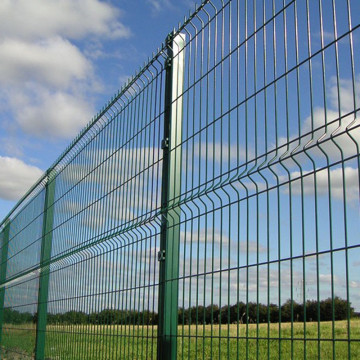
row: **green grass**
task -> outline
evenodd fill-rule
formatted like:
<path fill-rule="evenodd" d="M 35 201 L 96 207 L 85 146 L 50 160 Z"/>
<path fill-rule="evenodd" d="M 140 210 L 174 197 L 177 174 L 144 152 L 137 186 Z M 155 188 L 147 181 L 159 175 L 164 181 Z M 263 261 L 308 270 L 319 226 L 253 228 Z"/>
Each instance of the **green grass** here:
<path fill-rule="evenodd" d="M 349 359 L 348 340 L 348 330 L 346 321 L 337 321 L 333 330 L 332 322 L 322 322 L 318 330 L 318 323 L 306 323 L 306 333 L 303 323 L 285 323 L 281 324 L 281 341 L 279 341 L 279 324 L 241 325 L 196 325 L 179 326 L 178 333 L 178 358 L 221 359 L 280 359 L 302 359 L 306 354 L 306 359 L 332 359 L 334 354 L 336 359 Z M 147 359 L 156 358 L 156 327 L 136 326 L 108 326 L 100 325 L 96 326 L 82 325 L 56 326 L 52 325 L 47 328 L 46 349 L 46 359 L 116 359 L 120 358 L 129 359 Z M 34 351 L 36 333 L 34 324 L 26 325 L 3 325 L 3 354 L 2 359 L 31 359 Z M 357 340 L 350 343 L 350 354 L 352 359 L 360 359 L 360 320 L 356 319 L 350 321 L 351 340 Z M 17 355 L 8 350 L 12 350 L 24 355 Z M 9 351 L 4 355 L 4 348 Z"/>
<path fill-rule="evenodd" d="M 33 324 L 15 325 L 10 324 L 8 325 L 3 325 L 2 340 L 1 348 L 2 352 L 1 360 L 10 359 L 24 359 L 31 358 L 30 356 L 33 354 L 35 346 L 36 330 L 35 326 Z"/>

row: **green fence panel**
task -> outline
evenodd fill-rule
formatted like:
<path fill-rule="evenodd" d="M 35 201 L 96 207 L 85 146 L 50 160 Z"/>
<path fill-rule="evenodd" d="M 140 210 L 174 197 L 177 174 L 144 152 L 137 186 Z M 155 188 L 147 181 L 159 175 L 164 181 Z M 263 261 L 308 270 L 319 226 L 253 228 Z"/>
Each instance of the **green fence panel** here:
<path fill-rule="evenodd" d="M 6 279 L 6 274 L 8 254 L 9 235 L 10 229 L 10 222 L 6 221 L 3 225 L 3 227 L 0 233 L 1 255 L 0 278 L 0 283 L 4 283 Z M 4 321 L 4 308 L 5 292 L 5 288 L 2 286 L 0 289 L 0 343 L 1 345 L 2 333 L 2 329 Z"/>
<path fill-rule="evenodd" d="M 104 107 L 51 167 L 55 178 L 48 184 L 46 175 L 25 195 L 0 225 L 2 263 L 0 282 L 1 358 L 32 358 L 36 355 L 36 359 L 280 359 L 360 359 L 360 240 L 360 51 L 360 2 L 353 0 L 255 0 L 206 0 L 192 12 L 136 74 Z"/>
<path fill-rule="evenodd" d="M 35 321 L 37 308 L 41 241 L 43 220 L 44 184 L 41 180 L 38 185 L 33 188 L 25 202 L 15 209 L 7 220 L 8 222 L 8 236 L 6 266 L 2 275 L 1 288 L 4 298 L 1 344 L 1 358 L 6 359 L 20 358 L 25 359 L 33 358 L 35 349 L 36 331 Z"/>

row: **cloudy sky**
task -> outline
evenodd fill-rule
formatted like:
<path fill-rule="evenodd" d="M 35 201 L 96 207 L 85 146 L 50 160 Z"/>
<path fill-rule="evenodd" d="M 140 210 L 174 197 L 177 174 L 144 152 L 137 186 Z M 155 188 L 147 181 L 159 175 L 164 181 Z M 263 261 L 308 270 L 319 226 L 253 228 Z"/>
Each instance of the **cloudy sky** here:
<path fill-rule="evenodd" d="M 194 8 L 195 0 L 136 0 L 132 1 L 68 0 L 15 0 L 0 0 L 0 216 L 2 220 L 26 191 L 56 159 L 84 125 L 89 122 L 107 101 L 140 67 L 157 48 L 176 24 L 183 20 L 184 15 Z"/>

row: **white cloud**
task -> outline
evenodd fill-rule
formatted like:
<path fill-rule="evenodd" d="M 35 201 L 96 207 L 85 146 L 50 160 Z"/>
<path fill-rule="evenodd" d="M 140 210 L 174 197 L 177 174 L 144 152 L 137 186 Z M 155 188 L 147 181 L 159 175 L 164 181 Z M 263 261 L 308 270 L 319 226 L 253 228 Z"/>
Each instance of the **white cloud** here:
<path fill-rule="evenodd" d="M 330 164 L 352 157 L 357 154 L 357 147 L 360 146 L 360 134 L 359 130 L 360 122 L 360 118 L 355 118 L 355 114 L 344 116 L 346 114 L 353 112 L 355 108 L 354 97 L 354 90 L 356 103 L 360 103 L 360 78 L 357 78 L 354 83 L 349 79 L 340 79 L 338 87 L 336 78 L 331 78 L 329 82 L 328 93 L 328 100 L 326 112 L 324 107 L 314 107 L 312 116 L 308 116 L 303 123 L 301 144 L 295 142 L 288 148 L 284 146 L 280 151 L 280 155 L 286 151 L 292 151 L 298 146 L 295 155 L 297 162 L 296 167 L 300 164 L 304 170 L 302 175 L 308 175 L 303 178 L 303 193 L 306 195 L 314 195 L 315 175 L 317 183 L 317 192 L 319 196 L 330 192 L 328 178 L 330 175 L 331 191 L 331 196 L 337 199 L 343 199 L 344 177 L 346 184 L 345 191 L 347 200 L 350 202 L 358 201 L 359 197 L 359 174 L 357 169 L 350 166 L 344 167 L 344 175 L 341 168 L 325 169 L 310 175 L 309 162 L 309 157 L 304 155 L 304 149 L 305 145 L 311 146 L 316 144 L 316 147 L 309 150 L 313 158 L 317 160 L 318 155 L 323 159 L 325 153 Z M 292 194 L 301 194 L 301 184 L 300 179 L 292 181 Z M 300 177 L 300 171 L 294 171 L 290 173 L 291 180 Z M 285 165 L 289 170 L 295 166 L 293 160 L 288 160 Z M 288 176 L 283 175 L 279 176 L 281 181 L 289 181 Z M 285 139 L 280 139 L 282 144 Z M 288 188 L 284 191 L 288 194 Z M 289 137 L 293 139 L 295 135 Z"/>
<path fill-rule="evenodd" d="M 336 155 L 340 157 L 340 151 L 336 144 L 340 147 L 343 152 L 344 158 L 356 154 L 356 144 L 360 145 L 360 133 L 358 130 L 360 120 L 355 118 L 355 114 L 344 117 L 345 114 L 353 112 L 355 108 L 354 100 L 358 105 L 360 102 L 360 77 L 353 81 L 349 79 L 339 79 L 339 87 L 336 78 L 330 78 L 330 85 L 328 89 L 329 96 L 326 113 L 324 107 L 315 107 L 312 116 L 308 116 L 304 121 L 303 128 L 303 134 L 307 133 L 311 131 L 312 135 L 305 136 L 301 141 L 304 145 L 311 140 L 315 142 L 320 140 L 321 148 L 327 155 L 332 156 Z M 331 135 L 337 135 L 332 140 L 330 140 Z"/>
<path fill-rule="evenodd" d="M 25 164 L 24 162 L 16 158 L 10 157 L 4 157 L 0 156 L 0 198 L 7 200 L 17 200 L 23 196 L 26 192 L 43 173 L 43 171 L 37 167 Z"/>
<path fill-rule="evenodd" d="M 147 0 L 147 2 L 151 7 L 153 12 L 156 13 L 161 12 L 159 11 L 167 10 L 173 8 L 174 8 L 174 6 L 171 2 L 170 0 Z"/>
<path fill-rule="evenodd" d="M 8 1 L 2 0 L 0 4 L 0 99 L 2 118 L 8 118 L 25 132 L 39 137 L 66 138 L 75 136 L 82 127 L 91 120 L 94 112 L 91 95 L 98 91 L 101 86 L 96 79 L 92 62 L 82 50 L 89 41 L 100 43 L 107 39 L 128 38 L 131 34 L 130 29 L 120 22 L 121 11 L 108 3 L 97 0 L 34 0 L 30 2 L 25 0 Z M 71 40 L 85 40 L 76 46 Z"/>
<path fill-rule="evenodd" d="M 54 86 L 58 88 L 67 88 L 71 85 L 73 81 L 83 80 L 92 77 L 92 65 L 83 55 L 78 48 L 66 40 L 59 37 L 55 37 L 37 42 L 31 43 L 13 39 L 6 39 L 0 43 L 0 83 L 14 85 L 15 83 L 19 85 L 33 81 L 50 86 Z"/>
<path fill-rule="evenodd" d="M 159 186 L 158 181 L 161 174 L 160 163 L 154 165 L 159 159 L 159 149 L 151 147 L 129 148 L 105 149 L 83 152 L 60 173 L 60 178 L 71 187 L 76 184 L 77 194 L 84 186 L 88 194 L 86 198 L 75 196 L 71 201 L 67 200 L 62 203 L 61 211 L 67 219 L 73 218 L 77 213 L 81 213 L 75 220 L 98 234 L 105 230 L 117 227 L 135 220 L 160 208 L 160 195 L 154 189 Z M 133 195 L 130 200 L 128 196 L 130 191 Z"/>
<path fill-rule="evenodd" d="M 0 38 L 18 38 L 30 40 L 60 35 L 72 39 L 80 39 L 90 35 L 96 35 L 109 38 L 124 38 L 129 37 L 131 33 L 128 27 L 121 23 L 118 19 L 121 13 L 118 9 L 108 3 L 97 0 L 49 0 L 45 1 L 41 0 L 34 0 L 30 1 L 24 0 L 1 0 L 0 5 Z"/>
<path fill-rule="evenodd" d="M 331 78 L 327 90 L 328 95 L 326 112 L 324 107 L 318 106 L 314 107 L 311 115 L 305 118 L 302 123 L 301 134 L 301 138 L 297 140 L 299 134 L 291 133 L 288 137 L 278 137 L 277 149 L 273 142 L 271 149 L 279 157 L 293 153 L 293 157 L 282 160 L 282 165 L 289 169 L 298 168 L 299 163 L 305 170 L 309 161 L 309 156 L 317 160 L 326 154 L 330 163 L 338 162 L 346 158 L 354 156 L 357 152 L 357 146 L 360 146 L 360 131 L 359 133 L 360 119 L 355 115 L 354 92 L 355 92 L 356 103 L 360 104 L 360 76 L 353 82 L 349 79 L 340 79 L 338 87 L 336 78 Z M 340 99 L 340 112 L 339 114 L 338 95 Z M 308 154 L 304 154 L 305 146 L 308 150 Z M 297 164 L 292 160 L 296 158 Z"/>
<path fill-rule="evenodd" d="M 152 180 L 157 181 L 157 175 L 161 175 L 161 169 L 157 171 L 157 167 L 162 163 L 157 164 L 161 158 L 159 148 L 149 146 L 139 147 L 132 147 L 130 146 L 125 148 L 113 149 L 108 148 L 91 151 L 83 154 L 79 157 L 79 163 L 73 163 L 69 165 L 70 171 L 66 171 L 66 180 L 70 182 L 77 182 L 83 179 L 89 182 L 95 182 L 99 185 L 108 186 L 112 186 L 116 183 L 127 181 L 137 176 L 141 173 L 149 181 L 148 177 Z M 89 175 L 89 168 L 94 170 Z"/>
<path fill-rule="evenodd" d="M 152 7 L 153 11 L 156 11 L 157 12 L 161 10 L 162 9 L 161 2 L 162 1 L 156 0 L 147 0 L 147 3 Z"/>
<path fill-rule="evenodd" d="M 360 145 L 360 134 L 359 129 L 360 119 L 354 119 L 354 116 L 348 116 L 341 119 L 341 121 L 333 121 L 339 118 L 339 114 L 334 111 L 330 110 L 325 114 L 324 108 L 315 108 L 313 115 L 313 124 L 311 127 L 311 117 L 309 117 L 305 120 L 304 127 L 304 132 L 312 131 L 314 129 L 313 134 L 305 136 L 302 140 L 304 146 L 308 141 L 313 140 L 313 142 L 319 141 L 319 145 L 324 152 L 329 156 L 341 156 L 340 148 L 345 158 L 354 155 L 356 152 L 356 144 Z M 332 135 L 334 135 L 333 139 L 330 139 Z M 326 128 L 323 125 L 328 124 Z"/>
<path fill-rule="evenodd" d="M 191 231 L 182 232 L 181 235 L 181 240 L 183 243 L 186 239 L 189 244 L 190 241 L 195 242 L 211 244 L 213 243 L 216 244 L 221 244 L 219 243 L 228 244 L 229 242 L 229 238 L 226 234 L 222 233 L 221 233 L 219 229 L 214 229 L 211 228 L 207 229 L 201 229 L 199 232 L 195 230 Z"/>
<path fill-rule="evenodd" d="M 193 150 L 196 158 L 201 155 L 201 160 L 204 161 L 210 162 L 214 161 L 218 164 L 225 163 L 229 163 L 233 165 L 233 166 L 238 165 L 237 160 L 239 159 L 240 162 L 245 160 L 246 156 L 246 150 L 242 147 L 235 144 L 230 144 L 223 142 L 218 141 L 214 142 L 207 142 L 195 143 L 193 146 Z M 254 155 L 252 149 L 248 149 L 248 158 L 250 158 Z"/>
<path fill-rule="evenodd" d="M 344 174 L 341 167 L 333 170 L 324 169 L 308 176 L 309 172 L 303 172 L 303 175 L 307 175 L 303 177 L 303 193 L 306 195 L 313 195 L 315 192 L 315 175 L 316 177 L 317 194 L 322 195 L 326 194 L 330 191 L 328 177 L 330 175 L 331 194 L 334 198 L 342 200 L 343 198 L 343 187 L 344 189 L 343 174 L 344 176 L 346 185 L 345 191 L 347 200 L 351 202 L 359 200 L 359 174 L 358 170 L 349 166 L 344 168 Z M 301 195 L 301 181 L 299 178 L 301 173 L 296 171 L 291 173 L 291 179 L 297 179 L 292 182 L 292 194 Z M 282 176 L 280 181 L 286 181 L 288 177 Z M 285 190 L 288 194 L 288 189 Z M 329 170 L 330 174 L 327 174 Z"/>
<path fill-rule="evenodd" d="M 340 98 L 340 109 L 342 114 L 351 112 L 355 109 L 354 98 L 354 90 L 355 92 L 355 100 L 358 105 L 360 101 L 360 77 L 357 78 L 353 84 L 352 80 L 343 78 L 339 80 L 339 84 L 338 85 L 336 77 L 332 77 L 330 81 L 330 92 L 329 90 L 331 108 L 337 109 L 339 107 L 338 103 Z"/>
<path fill-rule="evenodd" d="M 330 80 L 330 85 L 328 89 L 329 97 L 327 111 L 326 115 L 323 107 L 315 107 L 314 110 L 312 119 L 311 116 L 307 117 L 304 122 L 303 133 L 323 126 L 339 118 L 339 105 L 341 116 L 354 111 L 355 107 L 354 100 L 354 91 L 355 93 L 355 100 L 358 105 L 360 101 L 360 76 L 354 82 L 349 79 L 339 79 L 339 87 L 336 78 L 332 77 Z M 336 121 L 334 125 L 330 125 L 326 132 L 333 132 L 339 125 Z M 353 114 L 350 119 L 343 119 L 342 124 L 347 126 L 354 118 Z M 313 126 L 311 126 L 311 120 L 312 120 Z M 346 124 L 344 124 L 344 120 L 345 120 Z M 340 100 L 340 106 L 339 103 L 339 98 Z"/>
<path fill-rule="evenodd" d="M 90 120 L 93 113 L 91 105 L 84 99 L 80 96 L 73 95 L 70 93 L 59 91 L 53 92 L 40 86 L 31 86 L 26 94 L 24 91 L 11 99 L 11 104 L 16 120 L 25 132 L 41 137 L 54 137 L 65 138 L 75 136 L 82 127 Z"/>
<path fill-rule="evenodd" d="M 247 240 L 230 239 L 226 233 L 221 233 L 220 229 L 215 229 L 211 228 L 207 229 L 204 228 L 199 231 L 195 230 L 191 231 L 182 231 L 180 235 L 182 244 L 186 240 L 188 245 L 190 242 L 195 243 L 199 242 L 199 243 L 203 244 L 206 242 L 209 247 L 213 244 L 218 246 L 227 247 L 231 241 L 232 250 L 237 253 L 238 245 L 239 247 L 239 251 L 242 253 L 249 251 L 249 253 L 263 253 L 267 251 L 267 248 L 259 243 L 253 240 L 245 241 Z"/>
<path fill-rule="evenodd" d="M 349 284 L 350 288 L 355 288 L 360 289 L 360 282 L 358 281 L 350 281 Z"/>
<path fill-rule="evenodd" d="M 248 253 L 265 253 L 267 250 L 267 248 L 259 243 L 258 245 L 256 241 L 247 241 L 249 242 L 244 241 L 240 241 L 240 251 L 244 253 L 248 251 L 250 252 Z"/>

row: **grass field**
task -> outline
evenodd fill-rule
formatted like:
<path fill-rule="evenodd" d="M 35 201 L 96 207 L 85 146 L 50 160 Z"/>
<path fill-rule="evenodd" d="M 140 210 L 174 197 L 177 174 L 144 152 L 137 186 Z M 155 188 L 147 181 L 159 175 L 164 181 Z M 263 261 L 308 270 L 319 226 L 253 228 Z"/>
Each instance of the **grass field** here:
<path fill-rule="evenodd" d="M 360 359 L 360 320 L 356 319 L 350 321 L 350 347 L 348 340 L 347 321 L 336 321 L 333 329 L 331 322 L 322 322 L 318 330 L 318 323 L 306 323 L 306 333 L 303 323 L 283 323 L 279 332 L 279 324 L 241 325 L 203 325 L 179 326 L 178 332 L 178 358 L 205 359 L 312 359 L 349 359 Z M 55 326 L 48 326 L 46 344 L 46 359 L 147 359 L 156 358 L 156 327 L 136 326 L 107 326 L 101 325 L 95 326 L 83 325 Z M 36 332 L 33 324 L 27 325 L 3 325 L 2 360 L 32 359 L 34 351 Z"/>

